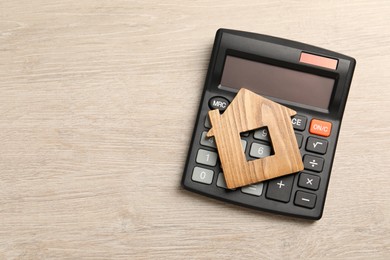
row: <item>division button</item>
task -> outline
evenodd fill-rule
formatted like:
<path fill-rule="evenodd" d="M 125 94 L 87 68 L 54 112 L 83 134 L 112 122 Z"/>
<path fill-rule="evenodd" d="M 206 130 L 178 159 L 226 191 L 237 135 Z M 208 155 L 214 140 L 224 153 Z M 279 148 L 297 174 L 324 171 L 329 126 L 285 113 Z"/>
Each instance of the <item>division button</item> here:
<path fill-rule="evenodd" d="M 311 209 L 314 208 L 316 201 L 316 195 L 314 194 L 301 191 L 297 191 L 296 194 L 294 202 L 296 205 Z"/>
<path fill-rule="evenodd" d="M 306 146 L 306 150 L 309 151 L 321 154 L 325 154 L 327 149 L 328 143 L 328 141 L 323 139 L 313 137 L 309 137 Z"/>
<path fill-rule="evenodd" d="M 320 182 L 320 178 L 319 176 L 305 173 L 301 173 L 299 179 L 298 185 L 301 187 L 313 190 L 317 190 L 319 187 Z"/>
<path fill-rule="evenodd" d="M 262 193 L 263 187 L 263 183 L 255 183 L 257 184 L 252 184 L 241 188 L 241 191 L 246 194 L 257 196 L 260 196 Z"/>
<path fill-rule="evenodd" d="M 305 155 L 304 158 L 303 163 L 304 161 L 304 168 L 310 170 L 317 172 L 321 172 L 323 168 L 324 160 L 323 158 L 318 157 L 309 155 Z"/>
<path fill-rule="evenodd" d="M 295 175 L 288 175 L 283 177 L 275 179 L 274 179 L 268 182 L 268 188 L 266 193 L 266 197 L 269 199 L 285 202 L 288 202 L 290 199 L 291 192 L 293 184 L 294 176 Z"/>
<path fill-rule="evenodd" d="M 210 166 L 215 166 L 217 161 L 218 156 L 216 152 L 209 151 L 207 150 L 199 149 L 196 159 L 196 162 L 202 164 Z"/>
<path fill-rule="evenodd" d="M 299 115 L 295 115 L 291 120 L 292 124 L 294 129 L 302 131 L 305 129 L 307 121 L 307 118 L 304 116 Z"/>
<path fill-rule="evenodd" d="M 206 169 L 199 167 L 195 167 L 193 171 L 192 178 L 193 181 L 206 184 L 211 184 L 213 179 L 214 172 L 212 170 Z"/>

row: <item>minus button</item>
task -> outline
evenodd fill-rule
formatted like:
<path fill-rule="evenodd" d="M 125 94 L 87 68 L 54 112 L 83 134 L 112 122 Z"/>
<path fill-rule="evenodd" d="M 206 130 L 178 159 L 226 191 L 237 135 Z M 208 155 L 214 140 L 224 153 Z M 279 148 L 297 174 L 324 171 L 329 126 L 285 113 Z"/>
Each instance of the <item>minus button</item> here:
<path fill-rule="evenodd" d="M 301 191 L 297 191 L 295 197 L 294 203 L 295 205 L 311 209 L 313 209 L 315 205 L 316 201 L 316 196 L 315 194 Z"/>

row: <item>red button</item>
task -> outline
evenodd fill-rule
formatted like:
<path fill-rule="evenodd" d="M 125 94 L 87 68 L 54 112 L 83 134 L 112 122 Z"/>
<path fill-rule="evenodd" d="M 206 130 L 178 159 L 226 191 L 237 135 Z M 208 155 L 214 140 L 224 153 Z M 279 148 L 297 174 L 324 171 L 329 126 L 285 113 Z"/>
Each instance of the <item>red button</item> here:
<path fill-rule="evenodd" d="M 312 119 L 311 122 L 309 131 L 312 135 L 313 134 L 326 137 L 330 136 L 332 125 L 332 123 L 316 119 Z"/>

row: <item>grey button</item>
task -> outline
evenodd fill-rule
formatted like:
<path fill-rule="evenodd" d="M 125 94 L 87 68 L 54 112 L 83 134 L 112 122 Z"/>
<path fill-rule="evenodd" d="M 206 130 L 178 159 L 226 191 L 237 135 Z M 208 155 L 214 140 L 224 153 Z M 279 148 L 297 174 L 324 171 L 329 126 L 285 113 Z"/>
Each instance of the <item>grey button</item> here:
<path fill-rule="evenodd" d="M 261 140 L 265 141 L 270 142 L 269 134 L 268 129 L 267 127 L 262 127 L 264 128 L 261 128 L 255 131 L 254 136 L 255 139 Z"/>
<path fill-rule="evenodd" d="M 241 138 L 241 142 L 244 153 L 245 153 L 246 148 L 247 144 L 247 141 L 246 140 L 242 140 Z"/>
<path fill-rule="evenodd" d="M 303 173 L 301 173 L 299 179 L 298 185 L 301 187 L 313 190 L 317 190 L 319 187 L 320 181 L 320 177 L 315 175 Z"/>
<path fill-rule="evenodd" d="M 307 141 L 306 148 L 307 151 L 309 151 L 321 154 L 325 154 L 327 149 L 328 144 L 327 140 L 322 139 L 313 137 L 309 137 Z"/>
<path fill-rule="evenodd" d="M 223 173 L 221 173 L 223 172 L 219 173 L 217 180 L 217 186 L 223 188 L 227 189 L 226 183 L 224 177 Z"/>
<path fill-rule="evenodd" d="M 263 183 L 259 183 L 255 184 L 252 184 L 241 188 L 241 191 L 244 193 L 256 196 L 260 196 L 262 193 L 263 187 Z"/>
<path fill-rule="evenodd" d="M 218 156 L 216 152 L 212 152 L 207 150 L 199 149 L 196 159 L 196 162 L 202 164 L 210 166 L 215 166 L 217 161 Z"/>
<path fill-rule="evenodd" d="M 200 144 L 208 147 L 216 148 L 215 140 L 214 137 L 209 138 L 205 135 L 207 135 L 207 133 L 205 130 L 202 134 Z"/>
<path fill-rule="evenodd" d="M 212 170 L 206 169 L 199 167 L 195 167 L 193 171 L 192 178 L 192 180 L 198 182 L 206 184 L 211 184 L 213 179 L 214 172 Z"/>
<path fill-rule="evenodd" d="M 208 114 L 207 113 L 205 120 L 204 126 L 207 128 L 211 128 L 211 125 Z"/>
<path fill-rule="evenodd" d="M 294 204 L 311 209 L 314 208 L 316 201 L 316 195 L 314 194 L 301 191 L 297 191 L 296 194 L 294 202 Z"/>
<path fill-rule="evenodd" d="M 228 189 L 226 183 L 224 176 L 222 172 L 220 172 L 217 179 L 217 186 L 221 188 L 227 189 L 233 191 L 237 189 Z"/>
<path fill-rule="evenodd" d="M 257 158 L 261 158 L 269 156 L 271 153 L 271 147 L 269 146 L 257 143 L 252 143 L 252 145 L 250 151 L 250 156 Z"/>
<path fill-rule="evenodd" d="M 309 155 L 305 155 L 304 158 L 303 163 L 304 161 L 304 168 L 310 170 L 317 172 L 321 172 L 323 168 L 324 160 L 323 158 L 318 157 Z"/>
<path fill-rule="evenodd" d="M 303 140 L 303 136 L 300 134 L 295 133 L 296 139 L 297 139 L 298 147 L 301 148 Z"/>
<path fill-rule="evenodd" d="M 297 130 L 303 131 L 305 129 L 307 121 L 307 118 L 304 116 L 299 115 L 295 115 L 291 120 L 292 122 L 293 128 Z"/>

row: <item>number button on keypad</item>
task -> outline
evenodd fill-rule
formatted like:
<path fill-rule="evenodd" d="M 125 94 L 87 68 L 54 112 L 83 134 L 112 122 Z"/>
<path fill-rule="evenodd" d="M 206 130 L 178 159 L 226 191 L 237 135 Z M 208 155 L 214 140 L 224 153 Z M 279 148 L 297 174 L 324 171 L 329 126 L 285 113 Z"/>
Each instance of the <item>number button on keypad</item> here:
<path fill-rule="evenodd" d="M 196 162 L 202 164 L 210 166 L 215 166 L 217 161 L 218 156 L 216 152 L 212 152 L 207 150 L 199 149 L 196 159 Z"/>
<path fill-rule="evenodd" d="M 255 139 L 261 140 L 265 141 L 270 142 L 269 134 L 268 129 L 267 127 L 262 127 L 264 128 L 261 128 L 255 131 L 254 136 Z"/>
<path fill-rule="evenodd" d="M 207 184 L 211 184 L 213 179 L 214 172 L 212 170 L 206 169 L 199 167 L 195 167 L 193 171 L 192 178 L 192 180 L 197 182 Z"/>
<path fill-rule="evenodd" d="M 204 126 L 207 128 L 211 128 L 211 123 L 208 115 L 206 115 L 205 122 L 204 121 Z"/>
<path fill-rule="evenodd" d="M 202 134 L 200 144 L 209 147 L 216 148 L 215 141 L 215 139 L 213 137 L 209 138 L 205 135 L 207 135 L 207 133 L 205 130 Z"/>
<path fill-rule="evenodd" d="M 263 158 L 267 156 L 271 155 L 271 147 L 269 146 L 257 143 L 252 143 L 250 151 L 250 156 L 257 158 Z"/>

